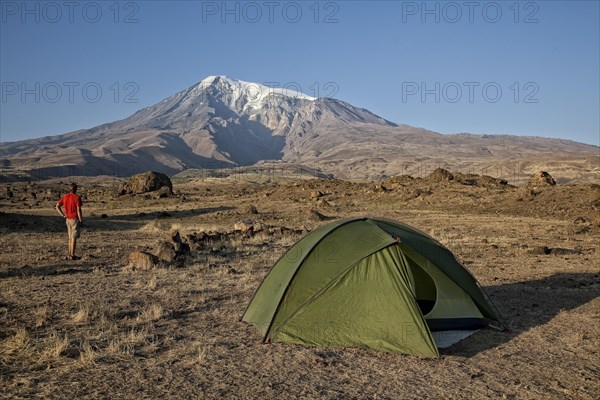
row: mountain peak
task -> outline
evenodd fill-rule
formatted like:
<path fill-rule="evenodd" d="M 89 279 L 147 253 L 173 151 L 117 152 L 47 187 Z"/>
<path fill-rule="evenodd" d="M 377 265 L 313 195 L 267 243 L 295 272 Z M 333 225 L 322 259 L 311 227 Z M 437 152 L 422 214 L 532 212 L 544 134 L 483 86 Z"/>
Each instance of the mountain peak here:
<path fill-rule="evenodd" d="M 200 83 L 206 84 L 210 84 L 215 83 L 221 80 L 223 80 L 227 81 L 231 83 L 233 82 L 237 82 L 237 80 L 229 78 L 225 75 L 210 75 L 203 79 Z"/>
<path fill-rule="evenodd" d="M 211 75 L 203 79 L 197 86 L 204 88 L 215 85 L 223 85 L 224 89 L 232 94 L 234 98 L 238 98 L 244 96 L 249 98 L 251 102 L 255 105 L 260 103 L 270 95 L 279 95 L 299 99 L 311 101 L 317 100 L 316 97 L 309 96 L 295 89 L 300 86 L 296 84 L 278 85 L 267 85 L 255 82 L 244 81 L 232 78 L 225 75 Z"/>

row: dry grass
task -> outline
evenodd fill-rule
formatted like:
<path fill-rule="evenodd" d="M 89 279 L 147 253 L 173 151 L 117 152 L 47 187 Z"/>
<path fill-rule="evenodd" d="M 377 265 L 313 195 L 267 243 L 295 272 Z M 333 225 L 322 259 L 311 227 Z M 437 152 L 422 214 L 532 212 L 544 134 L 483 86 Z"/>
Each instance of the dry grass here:
<path fill-rule="evenodd" d="M 126 357 L 133 356 L 136 348 L 147 347 L 152 341 L 147 329 L 148 328 L 135 329 L 137 328 L 130 328 L 129 330 L 121 331 L 115 333 L 108 337 L 108 344 L 105 349 L 107 354 L 119 357 Z"/>
<path fill-rule="evenodd" d="M 206 363 L 207 359 L 207 355 L 208 351 L 206 346 L 202 346 L 198 348 L 197 353 L 197 358 L 196 360 L 199 365 L 203 365 Z"/>
<path fill-rule="evenodd" d="M 145 203 L 138 211 L 116 201 L 115 213 L 135 216 L 131 220 L 101 219 L 81 237 L 81 253 L 95 256 L 72 264 L 58 259 L 64 254 L 63 232 L 36 232 L 40 220 L 31 218 L 31 226 L 1 236 L 0 284 L 0 397 L 15 398 L 265 398 L 339 399 L 354 398 L 427 398 L 600 399 L 600 387 L 597 380 L 598 295 L 599 229 L 576 235 L 565 234 L 578 214 L 592 219 L 589 206 L 595 198 L 569 199 L 578 188 L 566 188 L 563 200 L 548 197 L 541 201 L 502 203 L 493 191 L 475 193 L 491 197 L 484 203 L 495 210 L 475 209 L 471 198 L 436 189 L 424 200 L 399 201 L 393 192 L 374 197 L 361 188 L 346 187 L 343 183 L 311 182 L 315 187 L 253 187 L 244 193 L 233 183 L 204 192 L 205 187 L 182 187 L 187 207 L 204 210 L 197 213 L 178 212 L 183 205 L 170 199 Z M 185 233 L 208 231 L 232 232 L 238 223 L 248 218 L 266 226 L 313 229 L 325 222 L 307 221 L 305 210 L 313 205 L 298 199 L 317 189 L 338 197 L 337 206 L 326 210 L 333 216 L 379 215 L 406 222 L 433 235 L 464 260 L 477 279 L 484 284 L 513 329 L 513 334 L 484 330 L 444 352 L 442 359 L 434 360 L 366 350 L 307 347 L 277 343 L 265 345 L 255 328 L 239 321 L 244 308 L 270 267 L 302 234 L 278 235 L 261 232 L 251 237 L 204 244 L 183 268 L 163 268 L 132 273 L 122 268 L 128 252 L 152 245 L 175 229 Z M 580 255 L 550 256 L 531 255 L 530 248 L 541 245 L 570 248 L 578 246 L 589 250 Z M 22 264 L 58 272 L 40 276 L 19 276 L 13 266 Z M 261 214 L 245 215 L 242 206 L 247 203 L 257 204 Z M 90 199 L 85 203 L 99 215 L 105 205 Z M 53 209 L 39 211 L 52 227 Z M 157 221 L 153 217 L 162 210 L 173 216 Z M 14 211 L 21 221 L 33 211 Z M 101 266 L 100 273 L 86 273 Z"/>
<path fill-rule="evenodd" d="M 98 354 L 96 351 L 88 341 L 85 341 L 81 343 L 79 350 L 79 359 L 81 363 L 87 366 L 96 364 L 94 363 Z"/>
<path fill-rule="evenodd" d="M 148 282 L 146 286 L 147 289 L 153 290 L 157 288 L 158 282 L 156 275 L 153 275 Z"/>
<path fill-rule="evenodd" d="M 182 234 L 187 233 L 195 232 L 200 233 L 207 232 L 228 232 L 232 230 L 227 225 L 217 224 L 204 224 L 190 223 L 184 224 L 178 223 L 180 224 L 172 224 L 170 228 L 171 231 L 179 230 Z"/>
<path fill-rule="evenodd" d="M 146 323 L 156 321 L 160 319 L 163 315 L 164 311 L 162 305 L 155 303 L 143 309 L 137 317 L 136 320 L 141 323 Z"/>
<path fill-rule="evenodd" d="M 78 323 L 84 323 L 88 322 L 90 315 L 90 308 L 89 304 L 85 303 L 80 305 L 78 311 L 72 315 L 72 318 L 73 322 Z"/>
<path fill-rule="evenodd" d="M 64 354 L 69 347 L 70 341 L 66 334 L 62 336 L 57 333 L 56 331 L 52 331 L 45 344 L 45 347 L 42 351 L 40 357 L 40 361 L 50 361 L 58 358 Z"/>
<path fill-rule="evenodd" d="M 155 221 L 157 220 L 147 223 L 138 229 L 139 232 L 148 233 L 159 233 L 164 231 L 164 229 L 160 223 L 161 222 Z"/>
<path fill-rule="evenodd" d="M 14 335 L 4 340 L 0 345 L 0 357 L 4 360 L 8 361 L 26 357 L 31 351 L 32 340 L 30 335 L 25 328 L 18 328 L 14 334 Z"/>
<path fill-rule="evenodd" d="M 146 281 L 146 276 L 138 277 L 135 283 L 135 289 L 147 289 L 152 291 L 158 288 L 159 277 L 158 276 L 160 272 L 158 271 L 165 271 L 162 269 L 155 269 L 148 272 L 150 275 Z"/>
<path fill-rule="evenodd" d="M 34 313 L 35 323 L 35 327 L 38 328 L 42 326 L 47 322 L 48 318 L 48 307 L 49 306 L 45 305 L 37 308 Z"/>
<path fill-rule="evenodd" d="M 133 355 L 134 351 L 134 344 L 123 338 L 119 337 L 114 339 L 111 339 L 106 349 L 107 353 L 112 355 L 119 356 L 129 356 Z"/>
<path fill-rule="evenodd" d="M 133 356 L 137 349 L 145 348 L 147 349 L 153 345 L 155 341 L 154 337 L 148 333 L 148 326 L 140 329 L 132 328 L 128 331 L 119 334 L 118 337 L 109 343 L 109 351 L 115 354 L 127 355 L 128 356 Z"/>

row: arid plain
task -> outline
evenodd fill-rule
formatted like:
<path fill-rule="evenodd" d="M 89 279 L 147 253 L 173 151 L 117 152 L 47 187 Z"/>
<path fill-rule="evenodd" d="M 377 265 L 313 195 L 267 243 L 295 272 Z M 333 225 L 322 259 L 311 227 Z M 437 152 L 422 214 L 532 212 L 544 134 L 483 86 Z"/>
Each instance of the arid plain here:
<path fill-rule="evenodd" d="M 600 397 L 600 185 L 587 183 L 567 184 L 543 185 L 519 183 L 519 187 L 473 176 L 450 180 L 442 174 L 416 179 L 402 176 L 376 182 L 353 182 L 316 178 L 292 171 L 264 169 L 216 176 L 184 174 L 172 178 L 174 195 L 113 195 L 119 179 L 110 177 L 76 178 L 83 198 L 85 227 L 77 248 L 82 260 L 67 262 L 65 224 L 52 208 L 72 178 L 2 184 L 0 198 L 0 398 L 166 398 L 437 399 L 478 398 L 542 399 L 596 399 Z M 391 218 L 411 224 L 440 240 L 460 259 L 479 281 L 511 328 L 510 332 L 483 330 L 445 350 L 438 360 L 358 349 L 305 347 L 288 344 L 262 344 L 254 327 L 238 321 L 251 296 L 276 259 L 307 232 L 336 218 L 367 215 Z M 177 232 L 190 251 L 169 262 L 161 260 L 146 270 L 131 265 L 129 255 L 135 250 L 158 254 Z"/>

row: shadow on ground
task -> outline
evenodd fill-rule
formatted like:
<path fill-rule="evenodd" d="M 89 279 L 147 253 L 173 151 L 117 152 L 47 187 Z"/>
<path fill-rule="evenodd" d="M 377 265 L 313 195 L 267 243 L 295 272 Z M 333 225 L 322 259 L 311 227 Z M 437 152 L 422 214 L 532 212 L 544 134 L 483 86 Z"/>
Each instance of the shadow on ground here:
<path fill-rule="evenodd" d="M 221 206 L 217 207 L 213 207 L 184 210 L 178 210 L 174 211 L 170 210 L 145 212 L 138 212 L 129 214 L 115 215 L 107 215 L 106 220 L 117 221 L 139 221 L 141 220 L 147 222 L 158 219 L 171 219 L 189 218 L 195 216 L 211 213 L 231 210 L 235 208 L 230 206 Z M 100 217 L 95 216 L 94 219 L 98 219 Z"/>
<path fill-rule="evenodd" d="M 141 212 L 129 214 L 117 215 L 107 215 L 103 219 L 102 215 L 87 216 L 84 210 L 84 224 L 86 229 L 98 231 L 121 231 L 138 229 L 147 223 L 156 220 L 163 220 L 187 218 L 210 213 L 230 210 L 235 207 L 223 206 L 222 207 L 202 208 L 188 210 L 174 211 L 163 211 Z M 53 216 L 0 212 L 0 226 L 4 233 L 28 232 L 33 233 L 66 233 L 66 228 L 64 220 L 59 215 Z"/>
<path fill-rule="evenodd" d="M 485 291 L 489 294 L 513 332 L 498 332 L 487 329 L 481 331 L 446 349 L 441 349 L 440 354 L 471 357 L 478 353 L 505 343 L 517 336 L 533 328 L 546 324 L 562 311 L 569 311 L 581 306 L 600 296 L 600 273 L 559 273 L 541 279 L 494 286 L 485 287 Z"/>
<path fill-rule="evenodd" d="M 90 262 L 74 261 L 67 261 L 66 259 L 64 263 L 44 266 L 37 267 L 26 265 L 22 267 L 14 268 L 4 271 L 0 271 L 0 279 L 15 277 L 46 276 L 70 274 L 87 273 L 93 272 L 93 269 L 95 264 Z"/>

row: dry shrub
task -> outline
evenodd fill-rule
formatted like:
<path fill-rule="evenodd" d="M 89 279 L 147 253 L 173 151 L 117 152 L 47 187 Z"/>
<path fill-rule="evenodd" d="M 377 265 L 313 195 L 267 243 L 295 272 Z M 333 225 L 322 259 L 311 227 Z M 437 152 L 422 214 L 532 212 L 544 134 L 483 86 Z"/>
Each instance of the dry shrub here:
<path fill-rule="evenodd" d="M 15 333 L 15 335 L 3 341 L 0 345 L 0 359 L 5 360 L 14 360 L 26 355 L 30 352 L 31 348 L 31 338 L 29 334 L 25 328 L 19 328 Z"/>
<path fill-rule="evenodd" d="M 160 304 L 154 303 L 141 311 L 136 320 L 141 323 L 145 323 L 159 320 L 163 315 L 163 308 Z"/>
<path fill-rule="evenodd" d="M 268 242 L 272 240 L 272 235 L 267 232 L 266 230 L 262 230 L 255 234 L 249 238 L 245 239 L 244 242 L 250 244 L 262 244 L 266 242 Z"/>
<path fill-rule="evenodd" d="M 190 350 L 186 356 L 185 361 L 186 366 L 201 366 L 206 364 L 208 360 L 209 350 L 211 345 L 210 340 L 201 333 L 199 333 L 199 340 L 194 342 L 190 343 Z"/>
<path fill-rule="evenodd" d="M 126 340 L 123 340 L 123 338 L 115 338 L 110 341 L 106 350 L 110 354 L 119 356 L 128 355 L 132 355 L 134 351 L 134 345 Z"/>
<path fill-rule="evenodd" d="M 95 364 L 95 360 L 97 356 L 97 353 L 88 341 L 84 341 L 81 345 L 79 350 L 80 354 L 80 360 L 82 364 L 87 365 L 91 365 Z"/>
<path fill-rule="evenodd" d="M 133 328 L 131 330 L 124 332 L 119 332 L 117 327 L 115 325 L 115 331 L 110 333 L 107 347 L 106 348 L 106 352 L 114 356 L 132 356 L 136 346 L 139 347 L 145 344 L 148 333 L 147 328 L 137 330 Z"/>
<path fill-rule="evenodd" d="M 130 356 L 134 355 L 135 349 L 137 347 L 142 347 L 148 344 L 148 333 L 147 329 L 137 329 L 132 328 L 130 331 L 120 334 L 108 342 L 107 352 L 113 355 L 120 356 Z"/>
<path fill-rule="evenodd" d="M 108 319 L 104 316 L 101 316 L 99 320 L 93 327 L 94 328 L 86 332 L 86 337 L 90 340 L 97 342 L 104 342 L 108 341 L 115 336 L 119 332 L 119 328 L 116 322 Z"/>
<path fill-rule="evenodd" d="M 146 338 L 148 335 L 148 331 L 145 329 L 141 329 L 137 330 L 132 328 L 125 337 L 126 342 L 130 344 L 136 345 L 142 344 L 146 342 Z"/>
<path fill-rule="evenodd" d="M 152 335 L 152 336 L 146 338 L 144 345 L 142 350 L 146 353 L 154 353 L 160 348 L 158 339 L 156 335 Z"/>
<path fill-rule="evenodd" d="M 72 315 L 72 318 L 75 323 L 84 323 L 88 321 L 89 319 L 89 306 L 86 302 L 85 304 L 81 304 L 78 310 L 75 314 Z"/>
<path fill-rule="evenodd" d="M 34 313 L 35 323 L 35 327 L 38 328 L 44 325 L 46 322 L 48 318 L 48 307 L 45 305 L 36 309 Z"/>
<path fill-rule="evenodd" d="M 44 349 L 43 349 L 40 357 L 40 361 L 47 361 L 59 358 L 63 354 L 65 353 L 69 346 L 70 342 L 66 334 L 62 337 L 55 331 L 53 331 L 48 338 L 47 342 Z"/>

